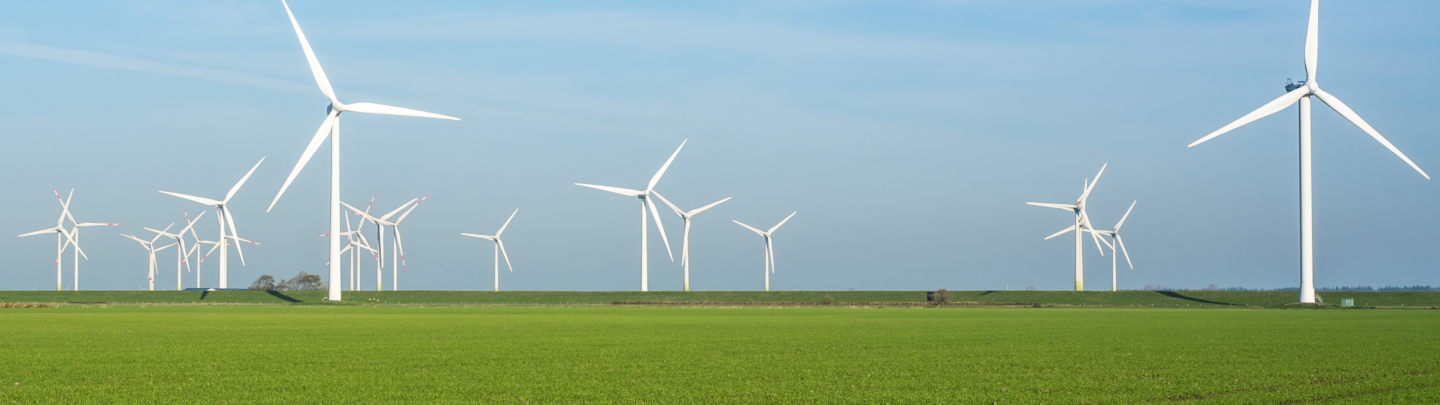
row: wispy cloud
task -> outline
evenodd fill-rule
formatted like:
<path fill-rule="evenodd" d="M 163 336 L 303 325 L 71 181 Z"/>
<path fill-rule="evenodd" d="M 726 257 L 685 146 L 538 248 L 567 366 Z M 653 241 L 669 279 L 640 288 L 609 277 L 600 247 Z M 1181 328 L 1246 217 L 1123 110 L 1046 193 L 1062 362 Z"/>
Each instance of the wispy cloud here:
<path fill-rule="evenodd" d="M 244 73 L 222 70 L 185 67 L 96 52 L 62 49 L 40 45 L 12 42 L 0 41 L 0 54 L 106 68 L 129 70 L 209 80 L 279 90 L 299 92 L 313 92 L 313 86 L 285 80 L 267 78 Z"/>

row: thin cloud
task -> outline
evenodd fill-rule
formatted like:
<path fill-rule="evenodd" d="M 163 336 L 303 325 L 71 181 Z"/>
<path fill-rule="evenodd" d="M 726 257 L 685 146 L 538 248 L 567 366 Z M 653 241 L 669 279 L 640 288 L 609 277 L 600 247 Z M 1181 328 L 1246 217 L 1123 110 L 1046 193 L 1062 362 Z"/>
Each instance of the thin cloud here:
<path fill-rule="evenodd" d="M 62 49 L 39 45 L 0 41 L 0 54 L 105 68 L 128 70 L 202 79 L 235 84 L 295 92 L 313 92 L 313 86 L 290 81 L 266 78 L 244 73 L 223 70 L 192 68 L 94 52 Z"/>

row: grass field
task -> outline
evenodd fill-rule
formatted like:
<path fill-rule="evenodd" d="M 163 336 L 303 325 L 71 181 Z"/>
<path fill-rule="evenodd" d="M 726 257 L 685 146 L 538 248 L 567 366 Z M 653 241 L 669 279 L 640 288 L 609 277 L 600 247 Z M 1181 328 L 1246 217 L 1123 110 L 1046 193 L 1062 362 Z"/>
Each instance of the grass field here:
<path fill-rule="evenodd" d="M 380 403 L 1027 403 L 1302 403 L 1355 404 L 1440 402 L 1440 311 L 1281 311 L 1248 309 L 906 308 L 416 307 L 129 305 L 0 310 L 0 403 Z"/>
<path fill-rule="evenodd" d="M 345 303 L 425 304 L 446 305 L 489 304 L 518 305 L 601 305 L 621 301 L 793 302 L 815 303 L 829 294 L 838 303 L 925 302 L 925 291 L 785 291 L 679 292 L 675 291 L 643 292 L 410 291 L 348 292 L 344 292 Z M 1297 300 L 1296 292 L 1158 291 L 1086 291 L 954 291 L 954 300 L 976 302 L 1023 302 L 1057 306 L 1098 306 L 1189 307 L 1247 306 L 1280 307 Z M 321 291 L 270 293 L 259 291 L 219 291 L 206 293 L 194 291 L 0 291 L 0 302 L 59 302 L 160 303 L 241 303 L 302 304 L 319 303 L 326 294 Z M 1402 307 L 1440 307 L 1440 292 L 1322 292 L 1321 296 L 1329 303 L 1338 304 L 1342 298 L 1354 298 L 1356 306 Z"/>

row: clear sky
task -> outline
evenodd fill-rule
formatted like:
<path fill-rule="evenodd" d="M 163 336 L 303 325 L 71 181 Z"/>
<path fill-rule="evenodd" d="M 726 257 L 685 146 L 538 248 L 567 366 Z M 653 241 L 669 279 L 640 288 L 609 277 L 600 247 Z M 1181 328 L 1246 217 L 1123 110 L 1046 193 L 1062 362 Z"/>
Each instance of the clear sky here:
<path fill-rule="evenodd" d="M 928 1 L 534 2 L 296 0 L 291 4 L 342 101 L 392 104 L 461 117 L 461 122 L 350 114 L 342 126 L 342 200 L 361 205 L 374 194 L 380 211 L 429 193 L 404 226 L 408 266 L 399 283 L 406 289 L 491 289 L 491 244 L 458 233 L 492 233 L 516 207 L 521 209 L 504 236 L 516 271 L 500 275 L 506 290 L 634 290 L 639 288 L 639 231 L 635 200 L 573 185 L 575 181 L 640 189 L 684 138 L 690 141 L 656 188 L 687 210 L 728 196 L 735 199 L 696 217 L 692 232 L 692 288 L 699 290 L 762 289 L 762 239 L 730 220 L 767 228 L 794 211 L 800 212 L 776 234 L 774 289 L 1070 289 L 1073 280 L 1071 239 L 1041 240 L 1072 221 L 1065 212 L 1023 205 L 1027 201 L 1073 203 L 1087 177 L 1109 164 L 1089 203 L 1097 226 L 1113 225 L 1132 200 L 1140 200 L 1124 229 L 1136 270 L 1120 269 L 1120 288 L 1229 286 L 1292 287 L 1299 284 L 1297 111 L 1294 107 L 1192 149 L 1184 146 L 1282 94 L 1286 78 L 1303 79 L 1302 56 L 1308 1 Z M 241 236 L 266 245 L 245 248 L 246 267 L 232 255 L 231 286 L 245 286 L 261 274 L 324 273 L 329 146 L 313 159 L 272 212 L 264 211 L 321 121 L 328 103 L 317 89 L 279 1 L 138 0 L 0 3 L 0 168 L 0 227 L 14 235 L 51 226 L 60 209 L 49 189 L 76 190 L 72 211 L 81 222 L 122 222 L 124 227 L 86 229 L 81 243 L 90 259 L 81 263 L 82 289 L 138 289 L 145 283 L 146 252 L 120 234 L 161 227 L 207 208 L 157 192 L 163 190 L 218 198 L 262 156 L 266 160 L 231 203 Z M 1439 180 L 1426 180 L 1341 117 L 1317 103 L 1315 121 L 1316 286 L 1440 284 Z M 1326 0 L 1322 5 L 1319 74 L 1328 91 L 1342 98 L 1425 170 L 1440 175 L 1439 82 L 1428 74 L 1440 68 L 1440 2 Z M 0 289 L 50 289 L 54 280 L 52 236 L 0 242 Z M 650 233 L 651 290 L 680 290 L 680 219 L 662 212 L 677 262 L 670 262 L 654 229 Z M 1087 287 L 1109 285 L 1109 262 L 1087 240 Z M 174 286 L 174 253 L 163 252 L 157 288 Z M 199 231 L 214 238 L 213 210 Z M 364 285 L 373 286 L 373 262 L 366 261 Z M 215 277 L 214 260 L 206 263 L 206 284 Z"/>

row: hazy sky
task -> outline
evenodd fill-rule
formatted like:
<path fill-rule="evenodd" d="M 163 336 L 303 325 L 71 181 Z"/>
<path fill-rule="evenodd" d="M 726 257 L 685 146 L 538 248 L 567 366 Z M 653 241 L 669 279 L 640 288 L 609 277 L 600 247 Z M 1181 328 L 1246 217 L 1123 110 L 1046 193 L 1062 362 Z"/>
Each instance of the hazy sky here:
<path fill-rule="evenodd" d="M 513 209 L 521 210 L 504 236 L 516 271 L 500 275 L 506 290 L 634 290 L 639 288 L 639 218 L 634 199 L 574 186 L 575 181 L 640 189 L 678 144 L 690 140 L 656 189 L 687 210 L 728 196 L 735 199 L 696 217 L 692 232 L 692 288 L 699 290 L 755 290 L 763 288 L 763 240 L 730 220 L 767 228 L 796 210 L 800 212 L 776 234 L 774 289 L 1070 289 L 1073 283 L 1071 239 L 1041 240 L 1072 221 L 1065 212 L 1023 205 L 1027 201 L 1071 203 L 1102 164 L 1110 164 L 1089 202 L 1097 226 L 1112 226 L 1132 200 L 1140 200 L 1124 229 L 1136 270 L 1121 267 L 1119 285 L 1291 287 L 1299 285 L 1297 112 L 1294 107 L 1192 149 L 1184 146 L 1282 94 L 1286 78 L 1303 79 L 1302 53 L 1308 1 L 883 1 L 579 2 L 369 1 L 296 0 L 291 4 L 342 101 L 387 103 L 461 117 L 461 122 L 350 114 L 342 126 L 342 199 L 358 206 L 377 193 L 376 208 L 385 212 L 411 198 L 431 195 L 402 226 L 408 264 L 399 284 L 406 289 L 491 289 L 492 245 L 459 232 L 493 233 Z M 85 229 L 82 289 L 143 288 L 147 254 L 120 233 L 142 234 L 208 208 L 157 192 L 163 190 L 219 198 L 262 156 L 266 160 L 231 203 L 241 236 L 266 245 L 245 247 L 246 267 L 232 254 L 230 286 L 246 286 L 258 276 L 324 272 L 329 146 L 314 158 L 272 212 L 264 211 L 320 123 L 328 103 L 317 89 L 279 1 L 135 1 L 0 3 L 0 153 L 1 227 L 12 236 L 51 226 L 60 209 L 49 189 L 76 190 L 72 211 L 81 222 L 122 222 L 124 227 Z M 1426 180 L 1343 118 L 1315 104 L 1316 286 L 1440 284 L 1439 180 Z M 1325 1 L 1322 6 L 1319 74 L 1327 90 L 1342 98 L 1423 168 L 1440 175 L 1439 94 L 1440 32 L 1435 1 Z M 0 242 L 0 289 L 52 289 L 53 236 Z M 680 220 L 667 209 L 662 214 L 677 260 L 671 263 L 654 228 L 650 233 L 651 290 L 680 290 Z M 1086 284 L 1091 290 L 1108 287 L 1110 261 L 1086 241 Z M 157 288 L 173 288 L 175 258 L 162 252 Z M 212 210 L 199 230 L 211 239 L 217 231 Z M 363 285 L 373 288 L 373 261 L 366 260 Z M 214 259 L 205 264 L 207 286 L 216 277 Z"/>

